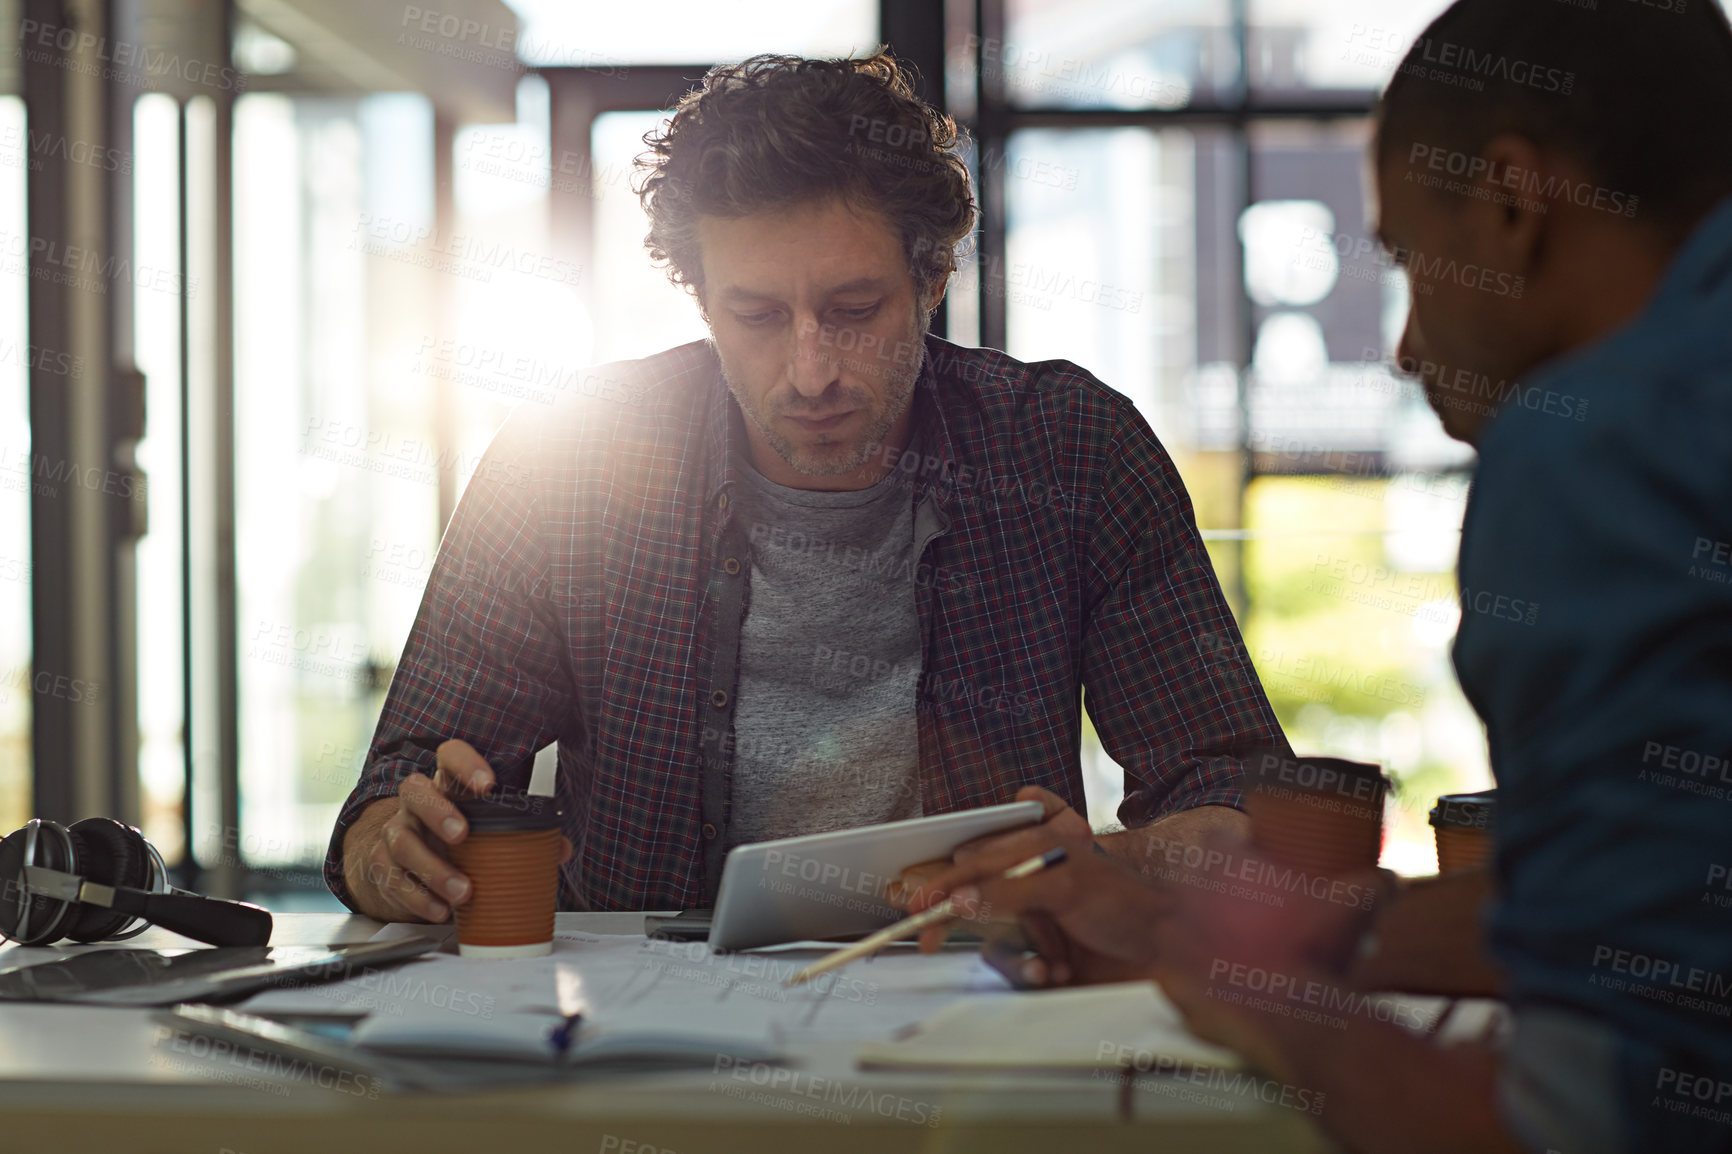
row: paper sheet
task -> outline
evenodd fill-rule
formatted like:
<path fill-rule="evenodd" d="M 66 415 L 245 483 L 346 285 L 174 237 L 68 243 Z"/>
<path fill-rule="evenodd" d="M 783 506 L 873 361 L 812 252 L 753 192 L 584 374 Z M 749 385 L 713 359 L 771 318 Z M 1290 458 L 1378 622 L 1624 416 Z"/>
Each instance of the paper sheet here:
<path fill-rule="evenodd" d="M 431 924 L 400 922 L 392 922 L 384 925 L 369 938 L 369 942 L 393 941 L 416 937 L 434 939 L 443 942 L 442 950 L 455 953 L 455 924 Z"/>
<path fill-rule="evenodd" d="M 559 930 L 551 956 L 502 962 L 436 955 L 322 986 L 266 991 L 246 1001 L 240 1009 L 266 1015 L 377 1015 L 416 1020 L 469 1018 L 479 1023 L 504 1015 L 559 1015 L 580 1010 L 592 1031 L 693 1035 L 772 1045 L 798 1040 L 884 1040 L 967 994 L 1005 990 L 1006 982 L 974 953 L 885 954 L 857 962 L 800 987 L 785 988 L 785 979 L 819 955 L 820 951 L 714 954 L 707 945 Z"/>
<path fill-rule="evenodd" d="M 904 1037 L 863 1047 L 857 1057 L 862 1066 L 885 1068 L 985 1068 L 1170 1070 L 1182 1066 L 1211 1066 L 1236 1070 L 1242 1064 L 1233 1052 L 1201 1041 L 1187 1031 L 1176 1008 L 1153 982 L 1138 982 L 985 998 L 958 998 Z"/>

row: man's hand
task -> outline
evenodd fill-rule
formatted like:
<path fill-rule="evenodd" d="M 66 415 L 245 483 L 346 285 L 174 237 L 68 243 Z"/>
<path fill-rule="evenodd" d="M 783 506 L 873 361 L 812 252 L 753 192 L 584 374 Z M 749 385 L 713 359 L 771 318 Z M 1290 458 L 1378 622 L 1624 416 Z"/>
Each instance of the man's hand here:
<path fill-rule="evenodd" d="M 963 916 L 974 919 L 1014 917 L 1038 955 L 1027 960 L 987 951 L 988 959 L 1019 984 L 1048 985 L 1129 980 L 1146 976 L 1152 952 L 1152 927 L 1167 905 L 1167 898 L 1115 862 L 1095 852 L 1086 822 L 1054 795 L 1032 786 L 1018 793 L 1018 800 L 1040 800 L 1048 816 L 1039 826 L 976 841 L 958 849 L 955 864 L 931 863 L 904 875 L 902 892 L 891 899 L 915 913 L 952 896 Z M 1022 880 L 1007 882 L 997 879 L 1009 867 L 1060 845 L 1067 850 L 1066 862 Z M 922 937 L 921 948 L 930 953 L 942 944 L 949 926 L 929 927 Z"/>
<path fill-rule="evenodd" d="M 1086 820 L 1055 794 L 1037 786 L 1024 786 L 1015 796 L 1015 802 L 1038 801 L 1043 805 L 1042 819 L 1038 824 L 1003 833 L 986 835 L 961 844 L 954 850 L 952 858 L 920 863 L 909 867 L 887 887 L 887 900 L 906 909 L 911 897 L 930 886 L 934 879 L 950 875 L 956 866 L 988 856 L 994 861 L 1008 859 L 1000 870 L 1037 855 L 1057 845 L 1063 845 L 1071 856 L 1093 851 L 1094 836 Z"/>
<path fill-rule="evenodd" d="M 1275 991 L 1266 1000 L 1282 1006 L 1281 991 L 1308 990 L 1338 981 L 1340 967 L 1352 957 L 1354 946 L 1388 888 L 1387 877 L 1374 870 L 1333 878 L 1275 865 L 1235 838 L 1217 835 L 1207 842 L 1209 867 L 1186 877 L 1186 884 L 1176 886 L 1172 913 L 1157 926 L 1155 975 L 1197 1036 L 1233 1048 L 1271 1075 L 1292 1080 L 1292 1061 L 1269 1031 L 1273 1014 L 1248 1007 L 1261 1002 L 1255 995 Z"/>
<path fill-rule="evenodd" d="M 1043 806 L 1042 818 L 1037 825 L 976 838 L 957 847 L 952 859 L 958 866 L 978 857 L 992 856 L 994 860 L 1010 858 L 1005 868 L 1061 844 L 1071 856 L 1093 852 L 1094 834 L 1086 819 L 1053 793 L 1039 786 L 1025 786 L 1018 791 L 1014 800 L 1020 802 L 1037 801 Z"/>
<path fill-rule="evenodd" d="M 1171 906 L 1171 886 L 1189 878 L 1210 859 L 1201 843 L 1207 837 L 1222 845 L 1243 843 L 1248 825 L 1242 812 L 1211 805 L 1177 813 L 1145 827 L 1095 837 L 1084 818 L 1049 791 L 1029 785 L 1018 792 L 1015 799 L 1041 801 L 1045 813 L 1040 825 L 974 840 L 957 848 L 954 863 L 932 862 L 910 867 L 888 891 L 891 902 L 914 911 L 925 909 L 961 886 L 964 898 L 979 898 L 978 917 L 1015 918 L 1038 955 L 1030 960 L 986 949 L 988 960 L 1020 984 L 1051 985 L 1129 980 L 1146 976 L 1154 955 L 1153 922 Z M 1011 884 L 994 880 L 1003 870 L 1057 846 L 1066 848 L 1069 860 L 1062 866 Z M 923 934 L 923 949 L 938 949 L 949 929 L 941 924 Z"/>
<path fill-rule="evenodd" d="M 453 908 L 470 899 L 470 881 L 444 858 L 444 847 L 459 844 L 467 834 L 467 824 L 447 795 L 458 791 L 481 796 L 492 790 L 496 779 L 489 765 L 473 747 L 460 740 L 448 740 L 436 749 L 436 775 L 412 774 L 400 783 L 397 797 L 377 800 L 365 809 L 348 830 L 343 841 L 344 878 L 353 899 L 362 912 L 378 920 L 444 922 Z M 572 847 L 566 840 L 562 862 L 571 859 Z"/>

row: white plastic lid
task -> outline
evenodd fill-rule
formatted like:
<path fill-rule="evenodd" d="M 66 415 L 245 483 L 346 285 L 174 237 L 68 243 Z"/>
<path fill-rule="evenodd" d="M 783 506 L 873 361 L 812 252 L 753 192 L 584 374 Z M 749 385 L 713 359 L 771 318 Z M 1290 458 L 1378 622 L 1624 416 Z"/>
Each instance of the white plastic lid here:
<path fill-rule="evenodd" d="M 552 953 L 552 942 L 550 941 L 522 945 L 494 946 L 476 945 L 459 943 L 459 956 L 493 959 L 525 958 L 546 956 Z"/>

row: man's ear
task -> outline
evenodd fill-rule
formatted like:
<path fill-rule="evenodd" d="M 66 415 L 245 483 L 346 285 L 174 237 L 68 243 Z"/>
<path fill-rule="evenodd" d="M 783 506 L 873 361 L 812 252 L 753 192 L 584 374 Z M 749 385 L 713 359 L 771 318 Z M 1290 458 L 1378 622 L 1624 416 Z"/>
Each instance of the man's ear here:
<path fill-rule="evenodd" d="M 1533 264 L 1540 258 L 1550 215 L 1560 204 L 1544 199 L 1542 190 L 1571 187 L 1581 175 L 1556 153 L 1544 153 L 1528 138 L 1512 133 L 1504 133 L 1490 139 L 1481 155 L 1487 167 L 1474 186 L 1480 191 L 1479 206 L 1492 224 L 1490 239 L 1501 262 L 1499 270 L 1525 276 L 1531 275 Z"/>

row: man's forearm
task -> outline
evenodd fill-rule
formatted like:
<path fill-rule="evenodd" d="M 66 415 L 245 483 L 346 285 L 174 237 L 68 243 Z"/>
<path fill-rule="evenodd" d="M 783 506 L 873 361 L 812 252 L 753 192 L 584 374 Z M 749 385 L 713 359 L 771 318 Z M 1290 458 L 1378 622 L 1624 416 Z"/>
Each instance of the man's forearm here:
<path fill-rule="evenodd" d="M 1483 925 L 1486 908 L 1496 895 L 1490 871 L 1472 870 L 1407 883 L 1381 905 L 1365 950 L 1361 951 L 1348 977 L 1357 987 L 1463 997 L 1497 997 L 1503 990 L 1503 976 L 1486 949 Z"/>
<path fill-rule="evenodd" d="M 1208 805 L 1178 812 L 1144 826 L 1097 835 L 1096 843 L 1111 856 L 1145 877 L 1159 877 L 1173 869 L 1186 867 L 1189 847 L 1201 847 L 1210 834 L 1220 829 L 1243 837 L 1249 835 L 1249 818 L 1240 811 L 1226 806 Z"/>

